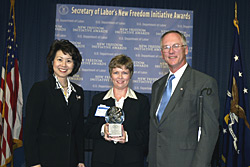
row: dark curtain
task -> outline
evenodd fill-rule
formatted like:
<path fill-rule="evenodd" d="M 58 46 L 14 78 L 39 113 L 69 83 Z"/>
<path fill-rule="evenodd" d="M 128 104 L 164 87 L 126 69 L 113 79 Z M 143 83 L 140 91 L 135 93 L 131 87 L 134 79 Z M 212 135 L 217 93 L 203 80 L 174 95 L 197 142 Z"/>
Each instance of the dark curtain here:
<path fill-rule="evenodd" d="M 25 109 L 26 99 L 29 91 L 34 82 L 45 79 L 48 75 L 46 61 L 46 56 L 50 46 L 54 38 L 56 7 L 57 3 L 92 5 L 113 6 L 171 9 L 188 10 L 194 10 L 193 54 L 192 67 L 213 76 L 218 81 L 221 110 L 220 122 L 222 122 L 222 118 L 229 78 L 230 64 L 233 42 L 233 20 L 235 16 L 235 1 L 231 0 L 151 0 L 16 0 L 15 8 L 16 14 L 17 39 L 19 46 L 18 52 L 22 82 L 24 103 L 23 114 L 25 119 Z M 238 0 L 238 17 L 240 29 L 240 36 L 241 48 L 243 59 L 244 72 L 247 79 L 247 83 L 250 83 L 250 55 L 249 57 L 250 49 L 249 41 L 250 37 L 250 0 Z M 0 64 L 2 67 L 3 61 L 6 36 L 6 31 L 10 7 L 10 0 L 0 0 L 0 7 Z M 91 99 L 97 92 L 85 91 L 85 114 L 86 116 L 91 103 Z M 213 166 L 216 166 L 220 158 L 221 140 L 219 139 L 214 153 L 213 162 Z M 24 157 L 22 149 L 18 149 L 15 154 L 16 166 L 22 166 L 24 162 Z M 86 160 L 87 167 L 89 162 L 89 156 Z M 150 94 L 146 95 L 150 98 Z M 92 146 L 88 145 L 89 149 Z"/>

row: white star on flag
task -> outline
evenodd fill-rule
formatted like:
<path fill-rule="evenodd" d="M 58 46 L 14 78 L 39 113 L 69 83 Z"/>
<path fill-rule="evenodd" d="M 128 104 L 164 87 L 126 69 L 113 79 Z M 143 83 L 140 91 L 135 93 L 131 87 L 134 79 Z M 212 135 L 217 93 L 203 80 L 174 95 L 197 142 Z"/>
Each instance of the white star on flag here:
<path fill-rule="evenodd" d="M 242 72 L 239 72 L 239 77 L 242 77 Z"/>
<path fill-rule="evenodd" d="M 248 89 L 246 88 L 243 89 L 244 94 L 248 93 Z"/>
<path fill-rule="evenodd" d="M 234 57 L 235 61 L 239 60 L 239 58 L 236 54 Z"/>

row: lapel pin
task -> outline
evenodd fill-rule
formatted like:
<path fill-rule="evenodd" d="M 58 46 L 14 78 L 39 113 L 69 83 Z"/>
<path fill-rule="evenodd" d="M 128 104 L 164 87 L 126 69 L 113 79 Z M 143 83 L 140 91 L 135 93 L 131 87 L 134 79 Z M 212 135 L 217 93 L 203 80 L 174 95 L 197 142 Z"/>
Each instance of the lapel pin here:
<path fill-rule="evenodd" d="M 184 88 L 180 88 L 181 94 L 183 98 L 184 92 Z"/>
<path fill-rule="evenodd" d="M 76 99 L 79 100 L 81 99 L 81 96 L 76 95 Z"/>

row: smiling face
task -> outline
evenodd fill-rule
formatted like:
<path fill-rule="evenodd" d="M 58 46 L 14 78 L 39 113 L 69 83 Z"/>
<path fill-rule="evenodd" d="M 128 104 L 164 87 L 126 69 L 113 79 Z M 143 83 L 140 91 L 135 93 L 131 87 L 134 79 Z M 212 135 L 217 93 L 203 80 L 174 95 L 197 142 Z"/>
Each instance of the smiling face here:
<path fill-rule="evenodd" d="M 73 57 L 68 54 L 64 54 L 61 50 L 58 50 L 56 53 L 55 57 L 53 61 L 53 67 L 54 73 L 60 81 L 60 79 L 65 79 L 67 78 L 69 74 L 71 74 L 72 71 L 74 67 L 74 63 L 72 58 Z"/>
<path fill-rule="evenodd" d="M 168 65 L 171 72 L 175 72 L 183 66 L 186 62 L 186 56 L 188 53 L 188 48 L 187 46 L 183 46 L 173 50 L 172 46 L 175 44 L 184 45 L 184 44 L 180 35 L 176 33 L 172 32 L 173 33 L 166 34 L 162 39 L 161 47 L 163 47 L 167 45 L 172 47 L 167 51 L 166 52 L 163 48 L 161 51 L 162 57 Z"/>
<path fill-rule="evenodd" d="M 113 87 L 120 90 L 128 88 L 128 86 L 131 76 L 131 74 L 129 70 L 130 69 L 126 69 L 124 64 L 123 66 L 120 67 L 122 68 L 117 67 L 112 69 L 111 75 L 111 79 L 113 83 Z"/>

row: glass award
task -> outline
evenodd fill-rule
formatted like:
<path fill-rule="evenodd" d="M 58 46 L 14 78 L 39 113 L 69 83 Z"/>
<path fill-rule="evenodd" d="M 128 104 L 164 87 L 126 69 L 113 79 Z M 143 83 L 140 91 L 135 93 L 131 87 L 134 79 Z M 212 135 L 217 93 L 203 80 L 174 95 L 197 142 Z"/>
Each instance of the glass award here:
<path fill-rule="evenodd" d="M 109 133 L 110 135 L 108 136 L 114 137 L 118 137 L 122 136 L 122 126 L 121 126 L 125 119 L 125 116 L 123 110 L 121 108 L 114 106 L 113 106 L 109 108 L 106 113 L 105 118 L 105 120 L 108 124 L 109 122 Z"/>

